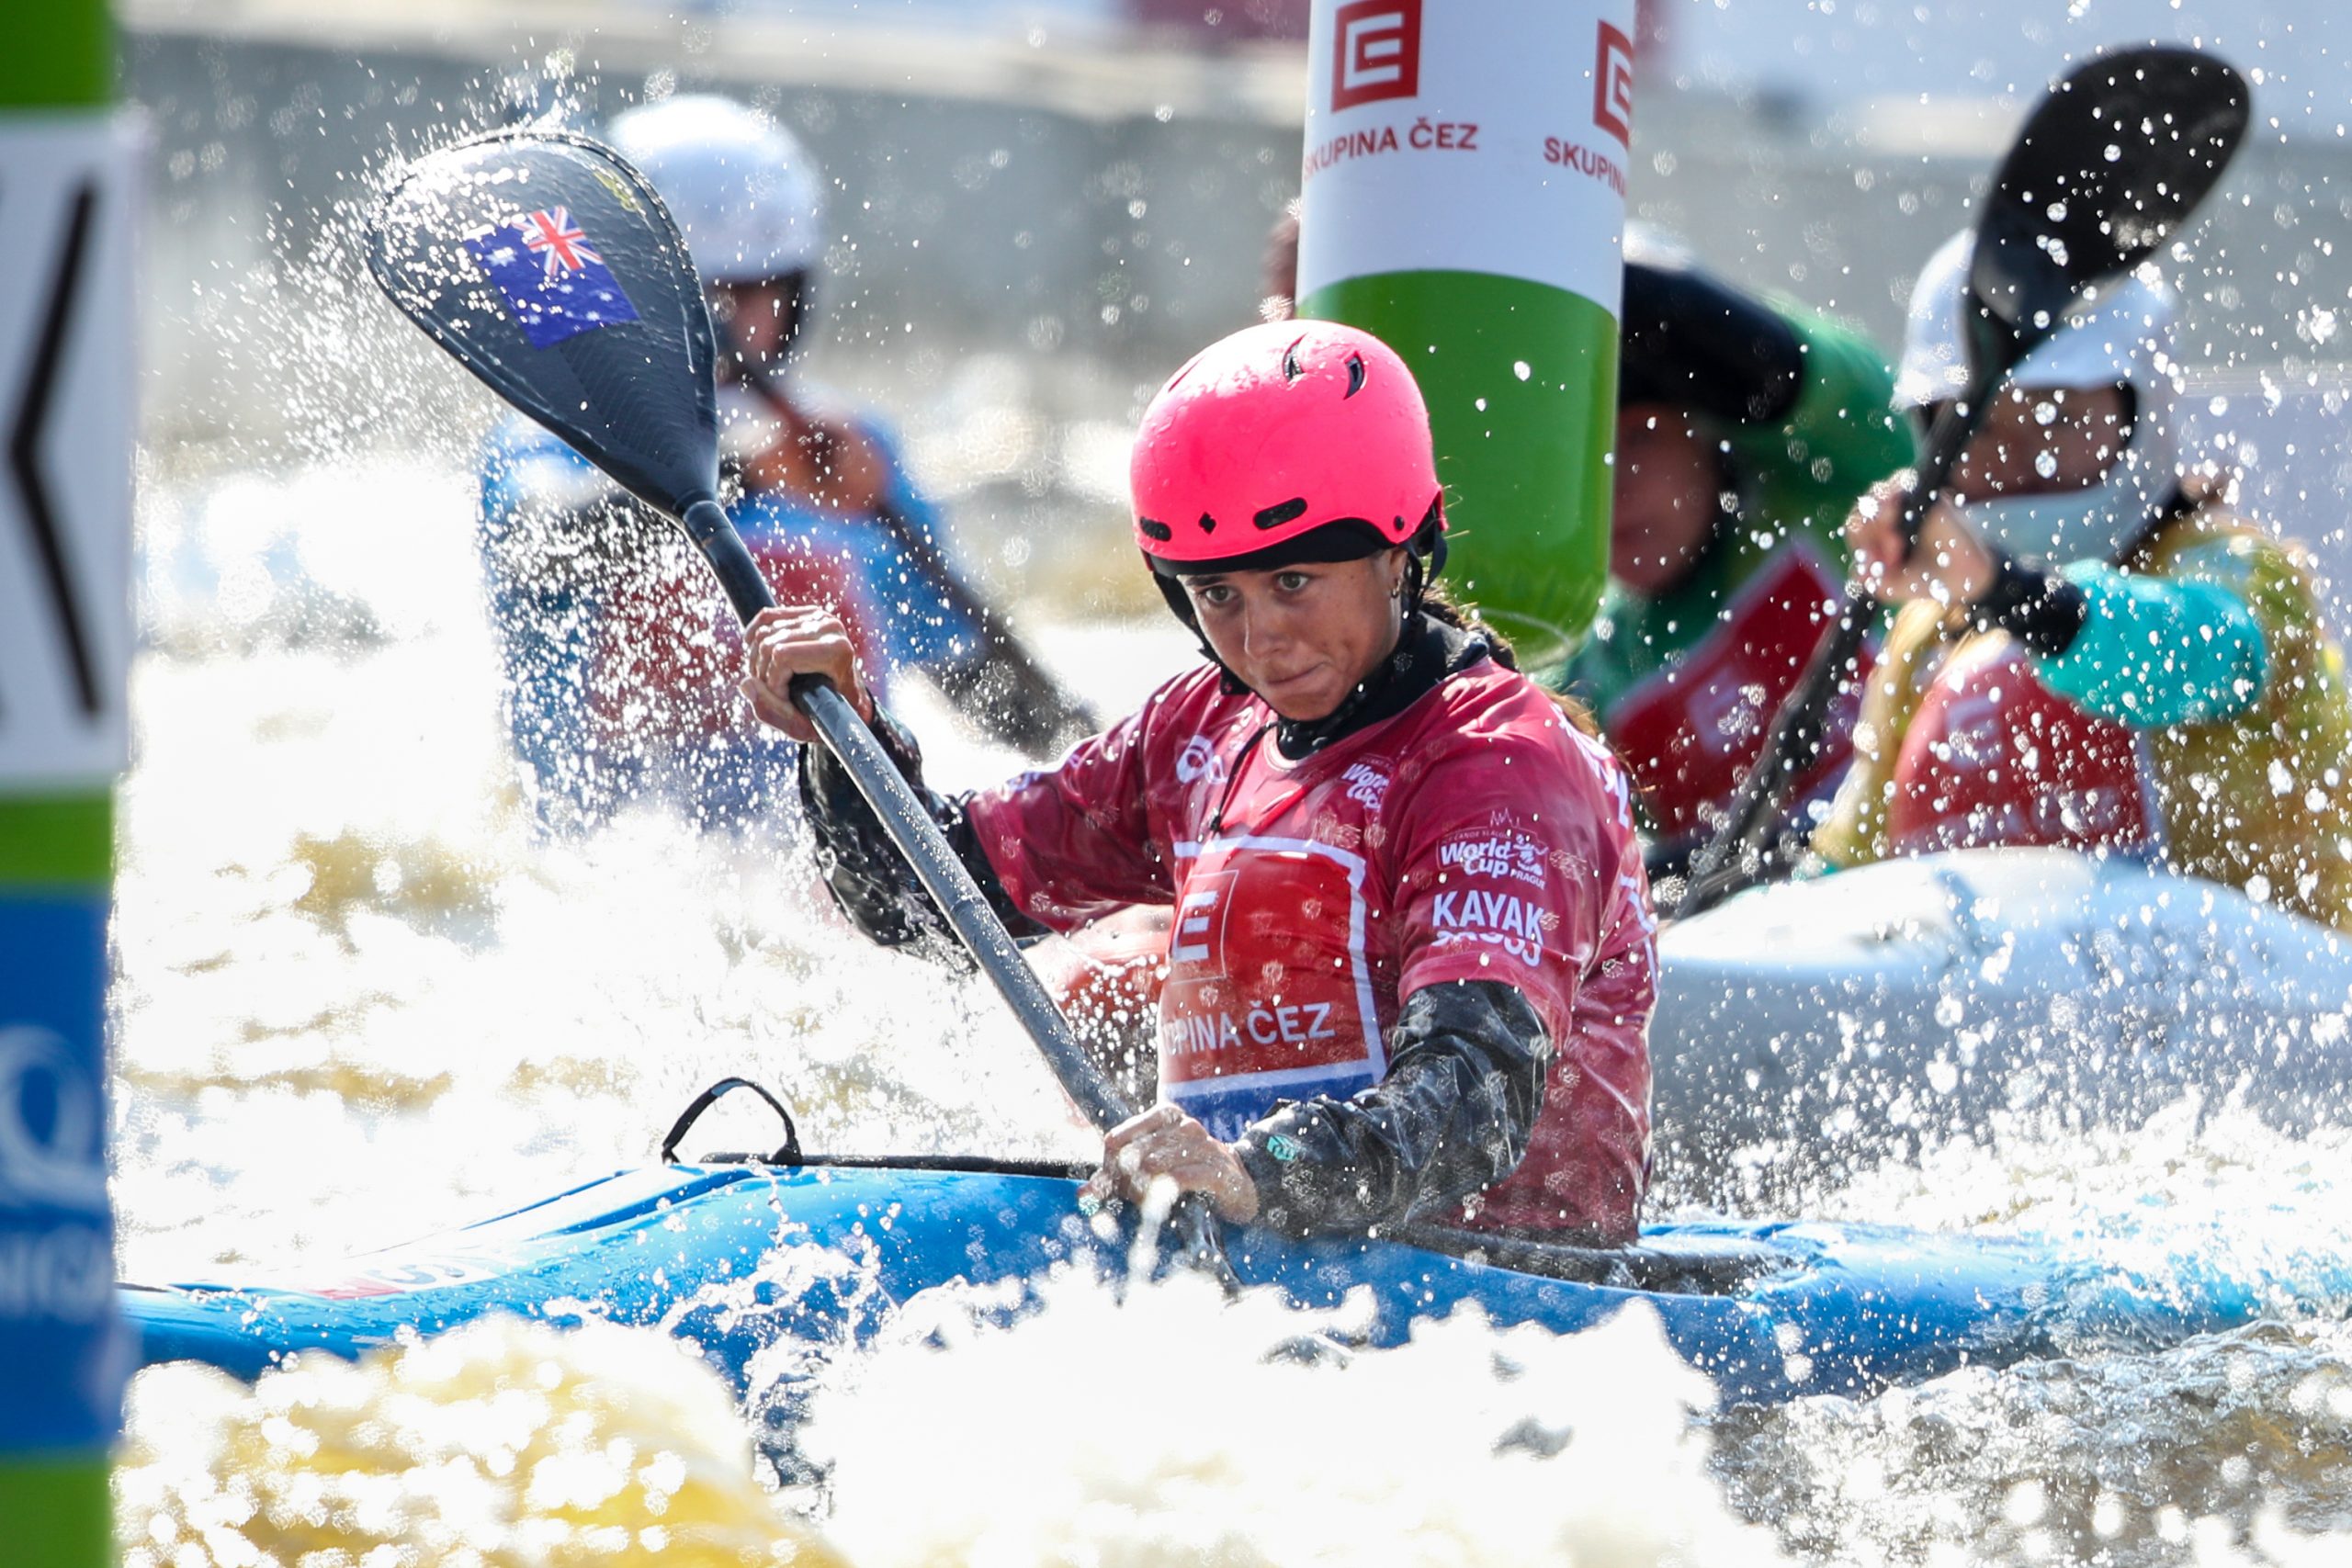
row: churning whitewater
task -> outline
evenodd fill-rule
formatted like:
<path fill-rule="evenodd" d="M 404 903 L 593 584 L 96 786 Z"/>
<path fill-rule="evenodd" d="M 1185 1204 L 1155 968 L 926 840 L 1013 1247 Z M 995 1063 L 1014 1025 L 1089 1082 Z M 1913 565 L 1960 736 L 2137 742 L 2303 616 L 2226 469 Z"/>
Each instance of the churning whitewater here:
<path fill-rule="evenodd" d="M 697 1562 L 767 1562 L 812 1527 L 851 1562 L 1329 1562 L 1659 1563 L 2320 1563 L 2352 1543 L 2352 1342 L 2340 1325 L 2294 1318 L 2151 1355 L 2126 1343 L 1866 1398 L 1724 1412 L 1641 1316 L 1570 1339 L 1452 1320 L 1396 1351 L 1299 1358 L 1300 1316 L 1181 1280 L 1125 1296 L 1071 1279 L 1010 1329 L 981 1302 L 939 1301 L 836 1367 L 787 1444 L 650 1329 L 577 1337 L 495 1323 L 358 1370 L 307 1361 L 245 1392 L 214 1373 L 159 1368 L 137 1382 L 119 1534 L 130 1563 L 260 1562 L 372 1540 L 400 1542 L 413 1561 L 587 1562 L 631 1531 Z M 501 744 L 494 659 L 475 600 L 469 490 L 458 463 L 428 446 L 255 478 L 180 478 L 148 489 L 142 599 L 157 649 L 138 671 L 138 761 L 123 795 L 119 1168 L 126 1279 L 280 1276 L 463 1223 L 647 1158 L 673 1113 L 710 1079 L 742 1072 L 775 1088 L 817 1150 L 1089 1156 L 1090 1140 L 990 995 L 857 940 L 813 887 L 788 818 L 735 835 L 698 834 L 655 806 L 580 842 L 537 835 Z M 2184 1103 L 2130 1135 L 2013 1114 L 1990 1147 L 1958 1142 L 1821 1176 L 1801 1195 L 1808 1216 L 2089 1239 L 2115 1267 L 2152 1278 L 2197 1261 L 2249 1274 L 2329 1239 L 2352 1190 L 2352 1139 L 2328 1131 L 2293 1141 L 2225 1105 Z M 1109 709 L 1189 652 L 1156 626 L 1062 626 L 1046 646 Z M 1014 763 L 937 712 L 919 713 L 942 780 L 980 782 Z M 696 1132 L 713 1146 L 760 1146 L 770 1127 L 730 1109 Z M 1307 1528 L 1288 1505 L 1307 1495 L 1345 1501 Z M 1737 1174 L 1683 1205 L 1743 1203 Z M 780 1495 L 742 1483 L 755 1445 Z M 323 506 L 345 525 L 302 527 Z"/>
<path fill-rule="evenodd" d="M 1577 1568 L 2316 1568 L 2352 1552 L 2352 1325 L 2283 1283 L 2341 1265 L 2352 1204 L 2352 1127 L 2271 1115 L 2249 1080 L 2208 1085 L 2116 1126 L 2041 1062 L 1993 1084 L 1941 1055 L 1870 1113 L 1659 1166 L 1643 1218 L 1802 1218 L 2052 1243 L 2083 1266 L 2049 1287 L 2069 1332 L 2052 1356 L 1868 1394 L 1727 1406 L 1642 1303 L 1568 1337 L 1459 1313 L 1390 1349 L 1363 1348 L 1371 1288 L 1315 1314 L 1134 1258 L 1124 1276 L 1057 1273 L 1035 1292 L 950 1286 L 887 1312 L 870 1249 L 783 1248 L 642 1327 L 487 1319 L 346 1362 L 307 1354 L 247 1383 L 186 1363 L 140 1372 L 115 1484 L 117 1544 L 129 1568 L 528 1568 L 635 1560 L 702 1565 L 1575 1564 Z M 1102 1147 L 985 984 L 869 944 L 818 881 L 795 794 L 710 831 L 650 794 L 592 832 L 548 832 L 509 742 L 478 530 L 481 445 L 503 412 L 401 326 L 361 277 L 354 203 L 310 215 L 310 243 L 200 285 L 192 319 L 233 396 L 206 439 L 155 444 L 141 474 L 134 764 L 119 795 L 112 1178 L 125 1280 L 315 1283 L 350 1256 L 453 1229 L 653 1159 L 673 1117 L 709 1083 L 740 1074 L 775 1090 L 811 1152 L 1093 1161 Z M 991 486 L 1121 551 L 1133 386 L 1117 356 L 1057 355 L 1067 325 L 1044 310 L 1025 329 L 1033 356 L 937 345 L 847 290 L 823 367 L 886 407 L 923 483 L 951 496 Z M 1136 569 L 1109 589 L 1094 555 L 1021 536 L 966 563 L 1015 602 L 1046 663 L 1100 714 L 1118 715 L 1199 654 Z M 2197 395 L 2199 450 L 2252 462 L 2259 412 L 2273 454 L 2340 439 L 2343 373 L 2299 364 L 2296 397 L 2253 371 Z M 752 1320 L 820 1284 L 872 1341 L 812 1348 L 785 1335 L 754 1359 L 742 1399 L 673 1330 L 694 1311 Z M 990 784 L 1028 764 L 911 680 L 892 695 L 942 789 Z M 2245 1328 L 2155 1346 L 2102 1311 L 2109 1289 L 2186 1299 L 2238 1284 Z M 1507 892 L 1442 898 L 1438 921 L 1532 944 L 1547 911 Z M 1839 1019 L 1838 1091 L 1912 1046 L 1860 1009 Z M 697 1124 L 688 1151 L 775 1147 L 773 1118 L 738 1098 Z M 2310 464 L 2293 499 L 2339 543 L 2352 475 Z M 1959 985 L 1921 1015 L 1965 1043 L 1998 1027 Z M 1089 188 L 1136 225 L 1163 222 L 1117 162 Z M 1464 874 L 1509 877 L 1516 849 L 1501 839 L 1453 845 Z M 1623 197 L 1626 169 L 1579 146 L 1555 162 Z M 2127 1015 L 2107 1047 L 2165 1056 L 2177 1039 Z M 957 186 L 978 192 L 1013 152 L 958 148 Z M 1739 1069 L 1711 1086 L 1772 1121 L 1764 1074 Z M 1848 265 L 1810 231 L 1790 281 Z M 664 535 L 658 569 L 699 583 L 692 550 Z M 1912 943 L 1930 920 L 1894 911 L 1871 940 Z M 2239 1042 L 2247 1059 L 2292 1059 L 2301 1039 Z M 1102 308 L 1106 328 L 1148 302 L 1131 282 Z M 1926 204 L 1956 218 L 1959 180 Z"/>

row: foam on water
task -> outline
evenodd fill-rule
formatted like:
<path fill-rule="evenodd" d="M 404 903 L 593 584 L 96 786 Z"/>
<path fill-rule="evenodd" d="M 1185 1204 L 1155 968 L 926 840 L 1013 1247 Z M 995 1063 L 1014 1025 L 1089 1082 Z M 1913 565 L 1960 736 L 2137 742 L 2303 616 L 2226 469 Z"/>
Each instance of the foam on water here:
<path fill-rule="evenodd" d="M 757 1483 L 750 1444 L 723 1386 L 692 1358 L 661 1336 L 594 1325 L 566 1336 L 509 1319 L 484 1321 L 422 1345 L 378 1352 L 356 1366 L 324 1356 L 305 1357 L 250 1389 L 209 1369 L 171 1366 L 143 1373 L 132 1394 L 131 1442 L 117 1474 L 118 1533 L 124 1568 L 243 1568 L 261 1564 L 560 1568 L 639 1561 L 696 1568 L 833 1568 L 842 1561 Z"/>
<path fill-rule="evenodd" d="M 2339 1325 L 2267 1325 L 2153 1355 L 2120 1353 L 2027 1363 L 1997 1373 L 1973 1370 L 1869 1401 L 1816 1400 L 1772 1414 L 1744 1412 L 1716 1420 L 1717 1470 L 1746 1516 L 1769 1520 L 1793 1551 L 1820 1562 L 2089 1562 L 2121 1565 L 2238 1560 L 2224 1547 L 2252 1545 L 2247 1561 L 2315 1562 L 2352 1545 L 2352 1343 Z M 2315 1537 L 2278 1555 L 2253 1538 Z"/>
<path fill-rule="evenodd" d="M 1085 1156 L 1091 1148 L 1030 1050 L 981 989 L 856 940 L 813 891 L 788 818 L 744 837 L 698 836 L 651 809 L 584 843 L 535 837 L 499 733 L 494 656 L 480 615 L 468 486 L 453 464 L 410 457 L 350 460 L 277 479 L 150 486 L 145 504 L 150 649 L 134 672 L 139 757 L 122 795 L 117 1141 L 125 1275 L 150 1280 L 300 1265 L 456 1225 L 649 1156 L 670 1115 L 710 1078 L 742 1071 L 779 1088 L 812 1148 Z M 2340 1325 L 2294 1320 L 2154 1354 L 2124 1345 L 1871 1398 L 1720 1413 L 1638 1318 L 1571 1341 L 1460 1321 L 1344 1366 L 1268 1354 L 1303 1331 L 1298 1317 L 1182 1288 L 1111 1294 L 1071 1283 L 1009 1329 L 949 1301 L 823 1374 L 801 1450 L 828 1467 L 822 1495 L 793 1495 L 853 1562 L 1114 1563 L 1300 1562 L 1674 1563 L 2332 1564 L 2352 1545 L 2352 1347 Z M 697 1474 L 747 1477 L 750 1424 L 651 1333 L 558 1338 L 505 1325 L 452 1350 L 355 1371 L 305 1365 L 247 1392 L 181 1371 L 141 1377 L 123 1488 L 123 1542 L 143 1565 L 297 1562 L 304 1535 L 253 1536 L 254 1518 L 335 1517 L 341 1562 L 449 1562 L 421 1544 L 458 1517 L 418 1488 L 461 1476 L 476 1519 L 522 1520 L 533 1506 L 514 1459 L 536 1442 L 476 1417 L 542 1374 L 624 1430 L 634 1455 L 673 1450 Z M 2188 1106 L 2130 1135 L 2023 1121 L 1808 1190 L 1806 1212 L 1829 1217 L 2089 1238 L 2106 1264 L 2146 1276 L 2201 1257 L 2254 1273 L 2343 1247 L 2352 1143 L 2330 1134 L 2293 1142 L 2225 1109 Z M 1113 712 L 1184 655 L 1182 637 L 1154 624 L 1054 637 L 1046 646 Z M 977 784 L 1014 765 L 913 700 L 938 778 Z M 698 1140 L 744 1149 L 774 1143 L 763 1115 L 724 1107 Z M 775 1503 L 741 1491 L 729 1529 L 790 1536 Z"/>
<path fill-rule="evenodd" d="M 829 1534 L 860 1564 L 965 1562 L 979 1564 L 1498 1564 L 1544 1561 L 1609 1568 L 1709 1562 L 1770 1565 L 1782 1561 L 1769 1534 L 1733 1517 L 1704 1472 L 1706 1451 L 1687 1417 L 1711 1402 L 1711 1387 L 1673 1355 L 1651 1314 L 1632 1310 L 1594 1332 L 1566 1338 L 1527 1327 L 1499 1333 L 1474 1314 L 1425 1327 L 1403 1348 L 1345 1361 L 1284 1353 L 1313 1324 L 1263 1294 L 1228 1306 L 1207 1281 L 1189 1277 L 1118 1300 L 1091 1281 L 1059 1280 L 1042 1314 L 1007 1329 L 925 1326 L 884 1346 L 816 1401 L 805 1447 L 831 1468 Z"/>

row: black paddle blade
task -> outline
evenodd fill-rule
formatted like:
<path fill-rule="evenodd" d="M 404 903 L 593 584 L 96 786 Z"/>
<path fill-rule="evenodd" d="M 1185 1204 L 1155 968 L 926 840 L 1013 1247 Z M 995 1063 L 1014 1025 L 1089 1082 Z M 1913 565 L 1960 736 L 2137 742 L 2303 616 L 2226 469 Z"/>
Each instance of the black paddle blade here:
<path fill-rule="evenodd" d="M 369 220 L 370 268 L 389 297 L 469 370 L 637 495 L 673 515 L 715 494 L 718 476 L 712 332 L 699 284 L 676 226 L 644 176 L 605 146 L 575 135 L 521 130 L 495 132 L 427 155 L 409 165 Z"/>
<path fill-rule="evenodd" d="M 2228 64 L 2187 48 L 2150 47 L 2102 53 L 2053 85 L 2006 156 L 1985 202 L 1969 281 L 1986 326 L 2028 344 L 2055 328 L 2075 292 L 2090 280 L 2137 265 L 2168 238 L 2217 183 L 2241 143 L 2250 119 L 2251 94 L 2243 77 Z"/>

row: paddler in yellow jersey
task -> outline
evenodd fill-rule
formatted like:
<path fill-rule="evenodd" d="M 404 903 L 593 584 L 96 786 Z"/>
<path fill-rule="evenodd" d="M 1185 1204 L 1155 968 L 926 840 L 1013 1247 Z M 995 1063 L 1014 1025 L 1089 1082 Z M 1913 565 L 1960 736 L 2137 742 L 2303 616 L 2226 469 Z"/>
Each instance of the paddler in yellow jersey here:
<path fill-rule="evenodd" d="M 1942 848 L 2030 842 L 2144 854 L 2292 912 L 2352 931 L 2352 706 L 2302 552 L 2233 511 L 2211 476 L 2182 476 L 2175 436 L 2174 297 L 2152 267 L 2109 283 L 2003 381 L 1906 563 L 1898 565 L 1900 481 L 1876 486 L 1846 525 L 1860 578 L 1887 602 L 1905 601 L 1865 693 L 1851 768 L 1813 846 L 1833 866 Z M 1966 383 L 1962 314 L 1973 235 L 1963 232 L 1929 260 L 1914 295 L 1895 401 L 1924 423 Z"/>

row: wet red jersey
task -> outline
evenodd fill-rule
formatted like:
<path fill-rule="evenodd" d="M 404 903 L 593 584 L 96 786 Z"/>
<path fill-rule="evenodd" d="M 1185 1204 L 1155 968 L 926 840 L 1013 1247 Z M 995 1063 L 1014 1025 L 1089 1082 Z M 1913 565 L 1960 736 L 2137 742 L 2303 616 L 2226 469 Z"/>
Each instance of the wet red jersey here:
<path fill-rule="evenodd" d="M 1171 905 L 1173 924 L 1159 1021 L 1160 1092 L 1228 1140 L 1284 1100 L 1348 1097 L 1379 1081 L 1387 1066 L 1383 1042 L 1403 999 L 1424 988 L 1464 980 L 1502 981 L 1528 998 L 1550 1033 L 1555 1052 L 1528 1152 L 1513 1174 L 1464 1205 L 1466 1223 L 1631 1237 L 1646 1174 L 1649 1084 L 1646 1030 L 1655 993 L 1654 926 L 1623 772 L 1605 749 L 1578 733 L 1543 691 L 1516 672 L 1485 660 L 1450 676 L 1407 708 L 1293 762 L 1279 755 L 1262 701 L 1221 691 L 1217 670 L 1204 666 L 1161 686 L 1131 718 L 1076 748 L 1061 763 L 972 797 L 967 807 L 978 839 L 1014 905 L 1063 932 L 1130 904 Z"/>
<path fill-rule="evenodd" d="M 1815 553 L 1800 541 L 1778 551 L 1731 596 L 1717 625 L 1668 663 L 1614 697 L 1603 716 L 1610 738 L 1635 778 L 1645 809 L 1657 833 L 1668 837 L 1699 831 L 1728 803 L 1763 748 L 1777 712 L 1807 670 L 1843 595 L 1839 580 Z M 1797 784 L 1799 802 L 1832 785 L 1849 764 L 1860 682 L 1833 701 L 1815 762 Z M 1860 655 L 1860 673 L 1868 676 L 1874 656 L 1869 648 Z"/>
<path fill-rule="evenodd" d="M 2146 853 L 2160 848 L 2162 818 L 2140 736 L 2060 696 L 2041 682 L 2028 651 L 2005 637 L 1981 637 L 1959 648 L 1936 674 L 1901 740 L 1887 811 L 1890 842 L 1905 855 L 1991 845 L 2055 845 L 2086 850 L 2105 847 Z"/>

